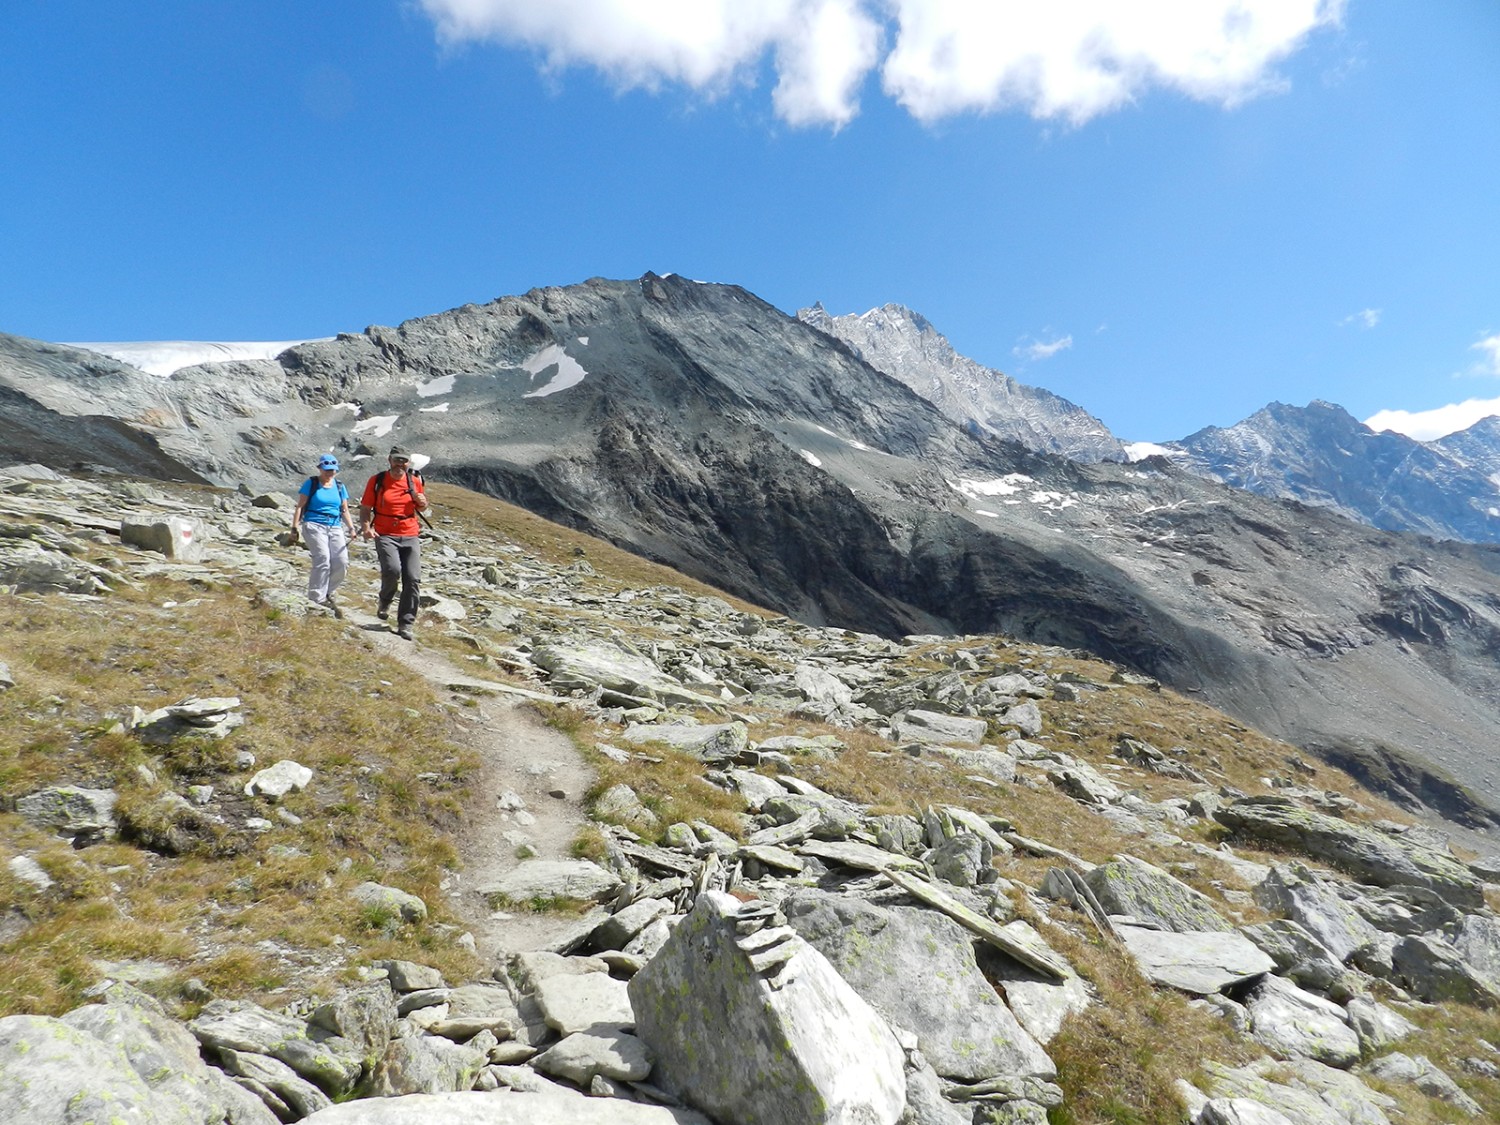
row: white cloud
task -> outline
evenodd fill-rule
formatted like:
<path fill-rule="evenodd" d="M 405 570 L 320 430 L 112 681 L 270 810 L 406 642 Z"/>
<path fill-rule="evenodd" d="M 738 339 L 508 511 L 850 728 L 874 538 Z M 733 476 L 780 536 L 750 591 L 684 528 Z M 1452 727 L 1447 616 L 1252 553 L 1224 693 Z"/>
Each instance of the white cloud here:
<path fill-rule="evenodd" d="M 1477 370 L 1476 373 L 1500 377 L 1500 334 L 1494 334 L 1481 339 L 1473 345 L 1471 350 L 1479 351 L 1484 358 Z"/>
<path fill-rule="evenodd" d="M 1447 405 L 1424 411 L 1382 410 L 1364 421 L 1374 431 L 1392 430 L 1421 441 L 1429 441 L 1470 427 L 1483 418 L 1500 413 L 1500 398 L 1470 399 L 1460 403 Z"/>
<path fill-rule="evenodd" d="M 794 125 L 845 125 L 858 113 L 858 89 L 878 68 L 884 91 L 924 122 L 959 113 L 1020 109 L 1038 118 L 1061 118 L 1076 124 L 1125 105 L 1152 88 L 1172 89 L 1195 99 L 1231 105 L 1284 85 L 1273 68 L 1317 29 L 1339 23 L 1346 0 L 1058 0 L 1043 5 L 1028 0 L 486 0 L 419 0 L 444 43 L 491 42 L 538 51 L 551 72 L 574 66 L 594 67 L 625 88 L 655 89 L 674 83 L 711 96 L 747 80 L 769 52 L 778 78 L 771 97 L 778 116 Z"/>
<path fill-rule="evenodd" d="M 1356 325 L 1367 330 L 1372 329 L 1378 325 L 1382 314 L 1382 310 L 1373 308 L 1366 308 L 1343 318 L 1339 322 L 1340 326 Z"/>
<path fill-rule="evenodd" d="M 1021 358 L 1032 361 L 1038 361 L 1050 358 L 1061 351 L 1071 348 L 1074 342 L 1071 334 L 1048 341 L 1031 340 L 1017 345 L 1013 350 L 1013 354 Z"/>

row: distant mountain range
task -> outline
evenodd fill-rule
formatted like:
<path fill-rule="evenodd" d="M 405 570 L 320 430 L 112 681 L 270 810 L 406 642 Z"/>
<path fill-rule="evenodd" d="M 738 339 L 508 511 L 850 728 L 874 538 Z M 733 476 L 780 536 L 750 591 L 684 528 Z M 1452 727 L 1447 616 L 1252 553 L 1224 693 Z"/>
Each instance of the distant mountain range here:
<path fill-rule="evenodd" d="M 1474 542 L 1500 543 L 1500 419 L 1488 417 L 1466 430 L 1425 444 L 1394 431 L 1374 432 L 1337 405 L 1317 400 L 1302 408 L 1274 402 L 1231 428 L 1208 427 L 1177 442 L 1165 443 L 1164 452 L 1182 466 L 1207 477 L 1266 496 L 1291 499 L 1326 508 L 1378 528 Z"/>
<path fill-rule="evenodd" d="M 1348 767 L 1395 797 L 1474 825 L 1500 825 L 1500 781 L 1487 749 L 1500 741 L 1500 552 L 1370 529 L 1327 511 L 1226 487 L 1159 458 L 1129 464 L 1097 419 L 1050 394 L 1025 389 L 956 355 L 925 321 L 897 309 L 864 318 L 789 317 L 742 288 L 653 275 L 546 289 L 290 348 L 273 357 L 205 363 L 158 377 L 87 350 L 0 335 L 0 422 L 25 419 L 30 439 L 10 444 L 0 424 L 0 456 L 265 488 L 294 488 L 321 451 L 336 450 L 356 485 L 394 440 L 433 459 L 427 473 L 504 498 L 803 620 L 896 637 L 912 633 L 1001 634 L 1093 652 L 1201 696 L 1261 728 Z M 133 444 L 109 446 L 90 436 L 110 425 Z M 941 408 L 925 394 L 951 391 Z"/>

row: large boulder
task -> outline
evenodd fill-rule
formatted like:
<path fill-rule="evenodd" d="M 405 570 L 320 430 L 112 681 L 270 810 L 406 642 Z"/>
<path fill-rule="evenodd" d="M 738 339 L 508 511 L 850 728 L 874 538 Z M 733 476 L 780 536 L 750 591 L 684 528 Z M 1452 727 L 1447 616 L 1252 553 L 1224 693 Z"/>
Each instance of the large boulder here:
<path fill-rule="evenodd" d="M 1098 865 L 1084 875 L 1084 879 L 1107 914 L 1132 916 L 1142 925 L 1175 932 L 1227 932 L 1233 928 L 1205 895 L 1152 864 L 1131 855 L 1118 855 L 1106 863 Z"/>
<path fill-rule="evenodd" d="M 1378 938 L 1379 932 L 1341 896 L 1339 886 L 1331 879 L 1320 876 L 1300 863 L 1287 866 L 1278 865 L 1251 891 L 1257 903 L 1268 910 L 1280 913 L 1295 922 L 1338 960 L 1345 961 L 1357 950 Z"/>
<path fill-rule="evenodd" d="M 907 907 L 886 908 L 849 897 L 811 891 L 797 894 L 783 904 L 789 925 L 830 962 L 843 978 L 888 1021 L 915 1034 L 922 1053 L 940 1076 L 970 1082 L 999 1075 L 1054 1077 L 1057 1071 L 1043 1049 L 1018 1021 L 982 974 L 976 959 L 973 936 L 955 922 L 932 911 Z"/>
<path fill-rule="evenodd" d="M 734 761 L 749 745 L 748 727 L 741 721 L 718 724 L 647 724 L 630 726 L 621 736 L 622 740 L 637 745 L 658 742 L 708 762 Z"/>
<path fill-rule="evenodd" d="M 1360 1041 L 1339 1006 L 1303 990 L 1283 978 L 1268 975 L 1252 989 L 1244 1001 L 1249 1012 L 1252 1037 L 1282 1058 L 1306 1057 L 1336 1067 L 1348 1067 L 1360 1058 Z"/>
<path fill-rule="evenodd" d="M 1116 924 L 1116 930 L 1143 975 L 1156 984 L 1164 985 L 1197 995 L 1209 995 L 1270 972 L 1275 963 L 1248 939 L 1236 932 L 1198 932 L 1176 933 L 1127 924 Z"/>
<path fill-rule="evenodd" d="M 1395 976 L 1418 998 L 1432 1002 L 1455 1000 L 1486 1008 L 1500 1008 L 1500 986 L 1472 964 L 1455 948 L 1437 937 L 1414 935 L 1403 938 L 1392 949 L 1392 962 Z"/>
<path fill-rule="evenodd" d="M 893 730 L 898 740 L 964 747 L 976 747 L 982 743 L 988 729 L 988 723 L 982 719 L 965 717 L 918 709 L 911 709 L 896 715 L 892 722 Z"/>
<path fill-rule="evenodd" d="M 643 1104 L 611 1098 L 588 1098 L 560 1092 L 512 1092 L 502 1094 L 471 1092 L 419 1095 L 374 1101 L 364 1100 L 336 1105 L 303 1119 L 302 1125 L 448 1125 L 459 1122 L 465 1125 L 711 1125 L 703 1116 L 691 1110 Z"/>
<path fill-rule="evenodd" d="M 1214 818 L 1240 836 L 1270 842 L 1333 865 L 1363 881 L 1379 886 L 1417 886 L 1429 888 L 1452 905 L 1469 910 L 1483 905 L 1483 884 L 1467 866 L 1453 858 L 1370 827 L 1309 810 L 1291 799 L 1278 796 L 1256 796 L 1237 800 L 1215 810 Z"/>
<path fill-rule="evenodd" d="M 745 1125 L 894 1125 L 905 1102 L 904 1053 L 888 1026 L 815 949 L 787 927 L 774 926 L 774 910 L 762 904 L 745 905 L 729 895 L 710 891 L 699 896 L 692 911 L 656 955 L 629 983 L 639 1036 L 657 1058 L 652 1081 L 719 1120 Z"/>
<path fill-rule="evenodd" d="M 601 901 L 614 895 L 622 885 L 619 877 L 588 860 L 562 860 L 528 859 L 493 881 L 477 888 L 479 894 L 488 898 L 501 899 L 514 903 L 561 900 Z"/>
<path fill-rule="evenodd" d="M 244 1001 L 213 1000 L 187 1027 L 203 1046 L 212 1051 L 231 1050 L 269 1056 L 285 1063 L 300 1075 L 335 1097 L 349 1093 L 362 1073 L 363 1062 L 359 1048 L 347 1040 L 311 1029 L 318 1034 L 315 1040 L 304 1022 Z"/>
<path fill-rule="evenodd" d="M 235 1125 L 277 1125 L 277 1118 L 251 1094 L 202 1061 L 197 1041 L 184 1027 L 169 1018 L 155 1001 L 124 984 L 115 984 L 102 996 L 106 1002 L 85 1005 L 57 1020 L 34 1016 L 0 1018 L 0 1121 L 24 1121 L 34 1125 L 71 1125 L 94 1118 L 127 1120 L 142 1125 L 216 1125 L 227 1120 Z"/>
<path fill-rule="evenodd" d="M 571 644 L 558 642 L 539 646 L 531 656 L 532 663 L 550 673 L 550 687 L 559 692 L 600 688 L 630 696 L 667 704 L 702 705 L 719 705 L 719 700 L 691 691 L 670 677 L 648 658 L 609 643 L 585 641 Z"/>
<path fill-rule="evenodd" d="M 177 517 L 156 518 L 151 516 L 123 518 L 119 529 L 122 543 L 158 553 L 175 562 L 200 562 L 204 553 L 205 529 L 200 520 Z"/>
<path fill-rule="evenodd" d="M 121 1044 L 107 1042 L 54 1018 L 28 1015 L 0 1018 L 0 1120 L 35 1125 L 85 1125 L 90 1122 L 128 1121 L 133 1125 L 199 1125 L 185 1107 L 160 1099 L 131 1065 Z"/>

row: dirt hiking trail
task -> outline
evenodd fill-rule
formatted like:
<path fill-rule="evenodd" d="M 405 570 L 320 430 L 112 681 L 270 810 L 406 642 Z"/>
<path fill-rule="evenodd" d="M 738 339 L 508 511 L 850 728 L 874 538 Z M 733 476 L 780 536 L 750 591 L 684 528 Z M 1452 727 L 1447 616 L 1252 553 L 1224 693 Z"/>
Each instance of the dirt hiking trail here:
<path fill-rule="evenodd" d="M 478 753 L 481 768 L 469 779 L 458 846 L 462 869 L 450 879 L 450 906 L 475 937 L 479 954 L 489 962 L 506 953 L 542 948 L 576 924 L 574 916 L 529 913 L 523 910 L 492 911 L 477 891 L 521 863 L 516 849 L 528 843 L 539 859 L 573 859 L 571 847 L 580 829 L 588 823 L 583 800 L 595 776 L 569 737 L 548 725 L 503 685 L 474 677 L 422 643 L 423 629 L 419 620 L 414 643 L 395 636 L 393 625 L 346 605 L 342 613 L 346 627 L 356 628 L 374 650 L 424 678 L 443 696 L 469 699 L 470 705 L 452 708 L 454 740 Z"/>

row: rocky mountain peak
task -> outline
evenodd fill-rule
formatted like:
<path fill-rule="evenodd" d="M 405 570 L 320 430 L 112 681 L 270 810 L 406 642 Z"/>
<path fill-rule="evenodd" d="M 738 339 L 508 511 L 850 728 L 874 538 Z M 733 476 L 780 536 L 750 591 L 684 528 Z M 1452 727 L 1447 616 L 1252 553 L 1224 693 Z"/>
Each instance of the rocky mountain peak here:
<path fill-rule="evenodd" d="M 982 434 L 1016 442 L 1029 449 L 1059 454 L 1084 462 L 1127 459 L 1123 447 L 1103 423 L 1079 407 L 1044 389 L 1028 386 L 999 371 L 985 367 L 964 356 L 921 315 L 894 303 L 861 314 L 832 317 L 820 306 L 799 311 L 798 318 L 819 331 L 843 341 L 865 362 L 899 381 L 929 401 L 956 423 Z"/>

